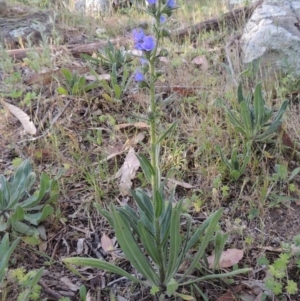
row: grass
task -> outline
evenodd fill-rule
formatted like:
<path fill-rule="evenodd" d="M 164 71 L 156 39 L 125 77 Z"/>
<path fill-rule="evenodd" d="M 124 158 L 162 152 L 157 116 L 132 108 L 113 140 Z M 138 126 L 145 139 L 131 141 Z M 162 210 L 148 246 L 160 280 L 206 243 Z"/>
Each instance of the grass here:
<path fill-rule="evenodd" d="M 170 53 L 168 61 L 159 63 L 163 74 L 159 86 L 164 87 L 193 87 L 193 94 L 187 97 L 176 94 L 173 103 L 164 109 L 161 127 L 165 128 L 174 121 L 178 123 L 176 134 L 163 143 L 161 167 L 165 174 L 171 167 L 176 167 L 174 177 L 181 182 L 188 183 L 195 188 L 187 189 L 179 185 L 176 190 L 176 198 L 186 198 L 188 209 L 196 220 L 221 207 L 226 208 L 221 225 L 225 232 L 230 232 L 230 240 L 227 244 L 228 248 L 242 248 L 247 252 L 242 264 L 255 267 L 257 260 L 267 247 L 279 247 L 281 242 L 290 242 L 293 236 L 300 233 L 298 218 L 299 202 L 283 201 L 272 207 L 270 195 L 290 195 L 295 199 L 299 198 L 299 176 L 293 180 L 296 190 L 290 193 L 284 183 L 272 181 L 275 164 L 285 164 L 290 172 L 300 163 L 281 153 L 282 143 L 279 139 L 271 150 L 260 144 L 253 154 L 244 176 L 237 182 L 230 181 L 226 170 L 215 149 L 215 145 L 221 145 L 224 153 L 230 156 L 233 145 L 241 147 L 242 139 L 233 128 L 223 112 L 213 104 L 217 97 L 221 97 L 234 107 L 237 105 L 236 86 L 224 65 L 226 61 L 224 46 L 232 33 L 230 28 L 224 28 L 222 32 L 203 33 L 195 39 L 194 48 L 188 38 L 182 45 L 165 39 L 165 47 Z M 33 141 L 20 134 L 20 125 L 13 117 L 0 114 L 0 147 L 4 150 L 0 161 L 1 171 L 11 167 L 10 162 L 15 158 L 32 157 L 37 172 L 45 170 L 53 176 L 63 167 L 64 174 L 60 181 L 61 196 L 56 208 L 57 216 L 47 225 L 48 243 L 45 253 L 57 262 L 66 255 L 67 249 L 73 254 L 76 250 L 77 238 L 86 236 L 82 232 L 94 231 L 100 227 L 100 232 L 113 236 L 105 220 L 98 216 L 91 205 L 95 201 L 103 206 L 132 201 L 119 195 L 119 180 L 113 178 L 123 163 L 127 151 L 108 160 L 104 159 L 115 149 L 119 149 L 139 133 L 139 129 L 115 130 L 115 124 L 132 122 L 135 115 L 145 112 L 147 98 L 142 93 L 138 94 L 133 84 L 129 92 L 123 97 L 121 104 L 110 103 L 104 100 L 99 89 L 82 96 L 72 96 L 70 104 L 45 137 Z M 54 81 L 48 86 L 27 87 L 20 76 L 23 69 L 39 73 L 46 68 L 67 67 L 76 64 L 84 65 L 86 61 L 62 54 L 55 56 L 47 50 L 38 56 L 33 52 L 22 62 L 13 62 L 4 56 L 1 62 L 3 80 L 0 87 L 0 93 L 10 102 L 18 106 L 27 91 L 34 91 L 36 96 L 29 104 L 22 107 L 44 131 L 65 105 L 67 97 L 57 96 L 55 92 L 60 80 Z M 100 20 L 76 16 L 65 12 L 59 13 L 58 20 L 64 25 L 74 27 L 87 36 L 86 41 L 94 41 L 96 28 L 106 28 L 105 39 L 126 35 L 139 24 L 151 21 L 140 12 L 132 9 L 123 14 L 115 13 Z M 181 1 L 181 6 L 167 26 L 171 29 L 182 28 L 226 12 L 225 4 L 219 5 L 219 0 L 211 1 Z M 274 81 L 263 81 L 263 89 L 267 97 L 267 102 L 278 108 L 285 98 L 299 92 L 298 79 L 277 76 Z M 299 98 L 289 108 L 283 126 L 293 141 L 299 141 Z M 37 250 L 24 246 L 23 253 L 16 256 L 17 266 L 24 265 L 20 260 L 27 260 L 34 251 L 38 267 L 42 266 L 44 260 Z M 247 90 L 252 90 L 260 77 L 247 73 L 240 77 Z M 227 289 L 224 282 L 209 288 L 210 300 L 215 300 Z M 55 250 L 55 239 L 60 231 L 67 233 L 65 240 L 69 246 L 61 245 Z M 207 62 L 207 68 L 192 63 L 193 57 L 202 56 Z M 134 180 L 134 188 L 143 184 L 143 177 L 140 173 Z M 60 271 L 64 267 L 53 264 L 52 269 Z M 144 145 L 148 143 L 148 133 L 145 129 Z M 135 148 L 138 153 L 141 149 L 138 143 Z M 48 103 L 49 97 L 54 97 L 54 101 Z M 256 278 L 260 279 L 264 276 L 257 273 Z M 291 274 L 290 278 L 297 279 L 297 275 Z M 109 292 L 104 292 L 102 296 L 108 296 Z"/>

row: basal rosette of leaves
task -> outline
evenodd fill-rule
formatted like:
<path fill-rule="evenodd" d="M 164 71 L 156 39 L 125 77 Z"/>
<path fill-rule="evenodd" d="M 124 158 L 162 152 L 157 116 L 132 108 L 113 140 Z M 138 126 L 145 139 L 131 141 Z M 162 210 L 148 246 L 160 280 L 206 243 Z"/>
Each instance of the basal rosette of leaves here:
<path fill-rule="evenodd" d="M 29 160 L 25 160 L 21 164 L 10 178 L 6 179 L 4 175 L 0 175 L 0 232 L 12 230 L 19 235 L 38 238 L 39 234 L 37 226 L 53 213 L 53 208 L 50 204 L 57 199 L 58 195 L 56 189 L 57 182 L 56 179 L 50 180 L 49 176 L 44 173 L 41 175 L 39 189 L 32 194 L 33 185 L 36 181 L 36 175 L 33 171 Z"/>
<path fill-rule="evenodd" d="M 174 0 L 148 0 L 147 12 L 156 20 L 151 34 L 141 29 L 135 29 L 132 34 L 134 48 L 143 52 L 143 56 L 140 60 L 141 65 L 135 72 L 134 77 L 140 87 L 149 90 L 149 107 L 147 113 L 147 120 L 150 127 L 150 144 L 147 155 L 141 154 L 137 156 L 146 179 L 151 186 L 151 193 L 139 188 L 131 192 L 136 204 L 137 212 L 128 205 L 120 206 L 111 205 L 108 211 L 95 203 L 96 210 L 106 218 L 114 230 L 119 244 L 127 259 L 130 263 L 142 277 L 138 277 L 111 263 L 102 260 L 90 258 L 65 258 L 64 263 L 71 264 L 89 266 L 105 270 L 126 277 L 130 280 L 151 288 L 151 293 L 164 301 L 165 294 L 172 296 L 178 296 L 189 301 L 192 296 L 181 293 L 182 286 L 195 285 L 203 281 L 218 278 L 223 278 L 246 272 L 251 269 L 241 269 L 226 273 L 216 273 L 220 257 L 228 236 L 220 233 L 218 224 L 222 214 L 222 208 L 212 213 L 202 225 L 195 229 L 192 225 L 192 217 L 188 214 L 183 213 L 182 206 L 182 201 L 176 202 L 174 190 L 169 195 L 165 195 L 165 186 L 168 176 L 163 181 L 160 168 L 160 143 L 176 129 L 176 122 L 160 133 L 158 126 L 160 117 L 161 106 L 170 101 L 172 95 L 167 100 L 162 100 L 160 96 L 155 94 L 155 84 L 160 75 L 155 66 L 160 56 L 166 56 L 168 52 L 164 49 L 158 51 L 162 38 L 168 35 L 165 26 L 173 12 L 177 8 Z M 211 270 L 208 269 L 206 254 L 209 243 L 214 243 L 215 259 Z M 188 267 L 180 274 L 178 272 L 182 263 L 188 261 Z M 182 236 L 181 221 L 185 221 L 186 228 Z M 197 277 L 192 275 L 196 268 L 201 276 Z M 197 285 L 197 290 L 203 294 L 201 290 Z"/>

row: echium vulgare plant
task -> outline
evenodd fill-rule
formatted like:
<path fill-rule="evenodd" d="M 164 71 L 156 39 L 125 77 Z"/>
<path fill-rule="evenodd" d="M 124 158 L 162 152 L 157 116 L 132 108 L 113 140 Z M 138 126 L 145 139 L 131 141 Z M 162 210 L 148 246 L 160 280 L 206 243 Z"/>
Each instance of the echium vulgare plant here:
<path fill-rule="evenodd" d="M 98 211 L 107 219 L 114 230 L 119 244 L 125 256 L 139 274 L 133 275 L 113 264 L 102 260 L 90 258 L 66 258 L 64 263 L 95 267 L 127 277 L 131 281 L 150 287 L 153 295 L 160 300 L 164 299 L 165 294 L 179 296 L 187 300 L 191 300 L 191 296 L 180 294 L 180 286 L 193 285 L 200 294 L 207 300 L 204 294 L 197 285 L 207 279 L 222 278 L 249 271 L 249 269 L 242 269 L 226 273 L 213 273 L 218 266 L 220 257 L 227 239 L 227 235 L 222 235 L 218 225 L 223 209 L 216 210 L 198 229 L 192 229 L 192 220 L 191 216 L 182 212 L 182 201 L 174 202 L 174 190 L 168 197 L 163 193 L 166 180 L 162 181 L 160 166 L 160 143 L 175 127 L 175 123 L 159 135 L 158 130 L 159 118 L 159 107 L 163 102 L 155 92 L 155 84 L 160 74 L 155 67 L 159 56 L 168 54 L 166 50 L 159 50 L 160 42 L 167 32 L 164 27 L 169 18 L 177 7 L 174 0 L 148 0 L 147 13 L 154 17 L 155 21 L 153 28 L 154 35 L 147 34 L 141 29 L 135 29 L 132 34 L 134 43 L 134 48 L 143 52 L 143 56 L 140 60 L 142 64 L 135 73 L 134 77 L 141 87 L 148 89 L 150 98 L 147 118 L 150 126 L 150 141 L 149 154 L 150 160 L 144 155 L 138 155 L 141 167 L 147 180 L 150 184 L 152 190 L 150 194 L 139 188 L 131 192 L 137 206 L 137 212 L 127 205 L 117 207 L 112 205 L 109 210 L 102 209 L 99 204 L 94 204 Z M 215 262 L 209 271 L 205 252 L 210 242 L 214 244 Z M 180 232 L 181 219 L 185 219 L 186 227 L 184 235 Z M 183 262 L 189 262 L 188 267 L 180 274 L 180 267 Z M 197 269 L 198 277 L 191 275 Z"/>

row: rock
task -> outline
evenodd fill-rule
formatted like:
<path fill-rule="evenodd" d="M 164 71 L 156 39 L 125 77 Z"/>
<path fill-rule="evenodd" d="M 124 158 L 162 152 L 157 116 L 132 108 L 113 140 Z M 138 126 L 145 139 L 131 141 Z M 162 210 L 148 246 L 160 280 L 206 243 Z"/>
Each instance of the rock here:
<path fill-rule="evenodd" d="M 0 16 L 5 16 L 7 12 L 7 6 L 5 1 L 0 1 Z"/>
<path fill-rule="evenodd" d="M 265 0 L 262 5 L 258 6 L 252 15 L 245 28 L 241 39 L 242 59 L 244 63 L 253 63 L 260 62 L 263 69 L 269 73 L 273 71 L 281 71 L 286 74 L 289 73 L 300 77 L 300 62 L 299 58 L 300 54 L 300 0 Z"/>
<path fill-rule="evenodd" d="M 109 12 L 114 8 L 119 8 L 125 6 L 130 6 L 133 2 L 135 0 L 74 0 L 74 5 L 73 9 L 78 12 L 88 14 L 104 14 Z"/>
<path fill-rule="evenodd" d="M 77 12 L 90 14 L 105 13 L 109 11 L 110 9 L 110 0 L 75 0 L 74 3 L 74 7 Z"/>
<path fill-rule="evenodd" d="M 227 0 L 227 9 L 230 10 L 234 9 L 235 8 L 238 6 L 243 5 L 247 5 L 258 1 L 260 0 Z"/>

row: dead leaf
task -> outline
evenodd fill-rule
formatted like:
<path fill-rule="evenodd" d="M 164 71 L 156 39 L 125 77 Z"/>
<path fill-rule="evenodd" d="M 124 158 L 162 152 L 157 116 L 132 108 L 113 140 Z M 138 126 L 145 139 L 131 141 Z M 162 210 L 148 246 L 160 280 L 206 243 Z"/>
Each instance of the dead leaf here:
<path fill-rule="evenodd" d="M 129 148 L 134 146 L 138 144 L 139 142 L 144 140 L 145 136 L 144 132 L 141 132 L 139 133 L 135 136 L 127 141 L 126 142 L 124 145 L 124 150 L 129 149 Z"/>
<path fill-rule="evenodd" d="M 120 184 L 119 186 L 120 192 L 123 196 L 127 196 L 132 186 L 132 184 L 131 180 L 135 178 L 136 172 L 140 166 L 140 164 L 136 156 L 135 151 L 133 147 L 131 147 L 125 159 L 124 163 L 120 169 L 115 176 L 115 178 L 117 178 L 121 176 Z"/>
<path fill-rule="evenodd" d="M 37 131 L 37 130 L 33 122 L 32 122 L 30 117 L 23 111 L 19 108 L 15 106 L 5 102 L 6 101 L 2 100 L 1 101 L 4 107 L 20 121 L 24 128 L 26 132 L 32 135 L 35 135 Z"/>
<path fill-rule="evenodd" d="M 223 251 L 220 258 L 218 267 L 220 268 L 224 268 L 231 267 L 235 264 L 236 264 L 243 258 L 243 254 L 244 254 L 243 250 L 233 249 L 228 249 L 225 251 Z M 213 267 L 215 255 L 212 255 L 207 257 L 207 260 L 209 264 L 210 269 L 211 268 Z"/>
<path fill-rule="evenodd" d="M 102 247 L 105 252 L 110 252 L 114 250 L 114 246 L 112 240 L 104 233 L 103 232 L 101 239 L 101 245 Z"/>
<path fill-rule="evenodd" d="M 78 238 L 77 245 L 76 253 L 79 255 L 83 253 L 85 238 L 80 238 L 79 240 Z"/>
<path fill-rule="evenodd" d="M 76 285 L 72 283 L 70 279 L 67 277 L 63 277 L 59 280 L 62 282 L 72 291 L 75 291 L 75 293 L 78 289 L 79 291 L 79 286 Z"/>
<path fill-rule="evenodd" d="M 92 295 L 91 290 L 89 290 L 86 295 L 86 296 L 85 300 L 88 301 L 95 301 L 95 299 Z"/>
<path fill-rule="evenodd" d="M 229 290 L 217 299 L 216 301 L 232 301 L 239 300 L 235 297 L 234 293 L 238 293 L 239 292 L 244 288 L 241 285 L 236 287 L 231 288 L 231 290 Z"/>
<path fill-rule="evenodd" d="M 159 57 L 160 62 L 167 63 L 169 63 L 169 59 L 166 57 Z"/>
<path fill-rule="evenodd" d="M 199 56 L 195 57 L 192 61 L 192 63 L 198 66 L 201 66 L 200 70 L 206 71 L 208 68 L 209 67 L 208 62 L 205 56 Z"/>
<path fill-rule="evenodd" d="M 84 76 L 86 80 L 92 81 L 99 80 L 110 80 L 111 76 L 110 78 L 110 74 L 100 74 L 102 75 L 98 75 L 97 77 L 94 75 L 88 75 Z"/>
<path fill-rule="evenodd" d="M 176 179 L 168 178 L 168 182 L 172 182 L 170 183 L 177 185 L 175 186 L 180 186 L 184 188 L 189 189 L 197 187 L 185 182 L 174 180 Z"/>
<path fill-rule="evenodd" d="M 172 87 L 172 92 L 176 93 L 183 97 L 189 97 L 197 95 L 195 93 L 195 92 L 194 88 L 185 87 L 175 86 L 176 87 Z"/>
<path fill-rule="evenodd" d="M 143 122 L 138 122 L 136 123 L 127 123 L 116 125 L 115 128 L 117 130 L 119 130 L 130 127 L 135 127 L 141 129 L 148 128 L 150 127 L 147 123 Z"/>

